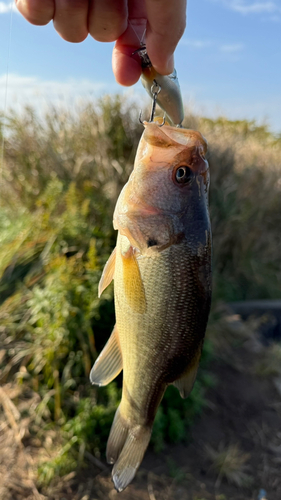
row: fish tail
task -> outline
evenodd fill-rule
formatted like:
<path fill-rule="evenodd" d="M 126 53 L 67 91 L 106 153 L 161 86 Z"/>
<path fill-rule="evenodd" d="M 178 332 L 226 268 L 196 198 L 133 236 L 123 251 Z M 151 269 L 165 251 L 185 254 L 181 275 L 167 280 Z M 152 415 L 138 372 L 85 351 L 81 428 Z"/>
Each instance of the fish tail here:
<path fill-rule="evenodd" d="M 106 453 L 107 462 L 110 464 L 114 464 L 117 460 L 124 445 L 127 438 L 128 432 L 128 426 L 125 421 L 120 414 L 120 406 L 117 410 L 112 424 L 110 433 L 107 444 Z"/>
<path fill-rule="evenodd" d="M 116 490 L 120 492 L 124 490 L 133 479 L 142 460 L 150 440 L 152 428 L 151 426 L 146 426 L 136 425 L 131 428 L 124 418 L 123 420 L 118 407 L 112 426 L 107 446 L 107 462 L 115 464 L 112 471 L 112 477 Z"/>

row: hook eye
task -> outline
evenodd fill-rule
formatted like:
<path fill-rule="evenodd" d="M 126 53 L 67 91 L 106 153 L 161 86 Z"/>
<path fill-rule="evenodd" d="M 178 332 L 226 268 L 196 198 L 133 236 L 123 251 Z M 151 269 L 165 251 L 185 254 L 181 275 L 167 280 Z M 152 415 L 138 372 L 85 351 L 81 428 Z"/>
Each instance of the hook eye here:
<path fill-rule="evenodd" d="M 156 98 L 157 97 L 161 90 L 161 87 L 155 79 L 154 78 L 153 83 L 151 87 L 151 92 L 154 98 L 155 94 L 156 94 Z"/>

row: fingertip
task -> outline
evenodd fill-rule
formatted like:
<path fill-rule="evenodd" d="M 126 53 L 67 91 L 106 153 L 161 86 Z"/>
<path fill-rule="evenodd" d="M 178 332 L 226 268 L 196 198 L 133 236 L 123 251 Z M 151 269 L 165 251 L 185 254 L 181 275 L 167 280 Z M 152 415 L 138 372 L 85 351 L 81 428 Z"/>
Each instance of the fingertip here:
<path fill-rule="evenodd" d="M 156 71 L 162 75 L 168 75 L 172 73 L 174 69 L 174 57 L 173 53 L 172 55 L 159 54 L 159 52 L 154 53 L 154 51 L 150 52 L 148 46 L 147 50 L 152 64 Z"/>
<path fill-rule="evenodd" d="M 131 55 L 132 50 L 133 49 L 129 48 L 130 53 L 128 55 L 128 51 L 124 46 L 122 51 L 115 47 L 113 51 L 112 60 L 112 66 L 114 75 L 117 82 L 118 83 L 123 86 L 131 86 L 135 84 L 139 79 L 141 75 L 141 68 L 140 63 L 132 58 Z"/>
<path fill-rule="evenodd" d="M 127 8 L 127 2 L 124 0 L 95 0 L 94 2 L 90 2 L 88 21 L 88 28 L 89 32 L 94 39 L 100 42 L 114 42 L 124 33 L 127 27 L 127 19 L 128 15 Z"/>
<path fill-rule="evenodd" d="M 168 74 L 172 72 L 174 68 L 173 54 L 184 32 L 186 23 L 186 0 L 173 0 L 173 3 L 169 0 L 154 1 L 146 0 L 147 14 L 148 24 L 147 22 L 146 41 L 147 51 L 153 65 L 158 72 L 162 74 Z"/>
<path fill-rule="evenodd" d="M 99 23 L 98 23 L 97 27 L 93 26 L 91 26 L 89 31 L 91 35 L 96 41 L 101 42 L 105 42 L 107 43 L 114 42 L 122 35 L 126 28 L 126 25 L 125 20 L 124 22 L 115 28 L 116 27 L 110 27 L 110 30 L 104 27 L 103 29 Z"/>
<path fill-rule="evenodd" d="M 88 31 L 86 29 L 82 30 L 79 32 L 74 30 L 71 32 L 65 32 L 62 30 L 60 28 L 54 20 L 54 27 L 55 29 L 62 39 L 68 42 L 73 43 L 81 43 L 86 39 L 88 35 Z"/>
<path fill-rule="evenodd" d="M 16 6 L 18 10 L 23 16 L 29 22 L 34 25 L 45 25 L 49 23 L 53 17 L 55 9 L 53 0 L 46 0 L 43 2 L 36 0 L 15 0 Z"/>
<path fill-rule="evenodd" d="M 148 29 L 147 32 L 146 46 L 149 57 L 153 66 L 157 72 L 163 75 L 167 75 L 172 73 L 174 69 L 174 52 L 175 46 L 171 45 L 172 46 L 164 46 L 163 37 L 155 33 Z"/>

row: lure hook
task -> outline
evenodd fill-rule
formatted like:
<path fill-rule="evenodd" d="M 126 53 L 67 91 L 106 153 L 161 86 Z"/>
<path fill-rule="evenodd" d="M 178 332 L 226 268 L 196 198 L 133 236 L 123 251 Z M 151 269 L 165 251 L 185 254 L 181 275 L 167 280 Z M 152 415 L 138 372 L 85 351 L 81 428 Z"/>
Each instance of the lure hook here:
<path fill-rule="evenodd" d="M 154 78 L 151 88 L 152 99 L 153 99 L 151 111 L 149 121 L 148 120 L 149 123 L 153 122 L 154 118 L 156 105 L 157 101 L 157 97 L 158 95 L 161 91 L 161 87 Z M 142 112 L 140 112 L 139 119 L 140 123 L 143 124 L 142 117 Z M 160 126 L 163 126 L 165 123 L 165 117 L 164 115 L 163 122 Z"/>
<path fill-rule="evenodd" d="M 153 100 L 154 101 L 153 89 L 155 88 L 155 82 L 160 85 L 162 90 L 157 102 L 158 104 L 164 111 L 168 117 L 170 122 L 179 128 L 181 128 L 184 117 L 183 103 L 180 88 L 175 68 L 171 75 L 161 75 L 154 69 L 147 53 L 146 46 L 144 42 L 144 34 L 141 41 L 140 39 L 140 47 L 133 52 L 132 56 L 137 54 L 139 57 L 142 69 L 141 81 L 145 89 Z M 155 104 L 152 110 L 153 117 L 154 116 Z M 133 25 L 132 27 L 135 32 Z"/>
<path fill-rule="evenodd" d="M 142 111 L 140 111 L 139 117 L 139 121 L 143 126 L 144 124 L 144 123 L 142 119 Z M 164 114 L 162 123 L 157 126 L 161 127 L 164 125 L 165 125 L 166 119 Z"/>

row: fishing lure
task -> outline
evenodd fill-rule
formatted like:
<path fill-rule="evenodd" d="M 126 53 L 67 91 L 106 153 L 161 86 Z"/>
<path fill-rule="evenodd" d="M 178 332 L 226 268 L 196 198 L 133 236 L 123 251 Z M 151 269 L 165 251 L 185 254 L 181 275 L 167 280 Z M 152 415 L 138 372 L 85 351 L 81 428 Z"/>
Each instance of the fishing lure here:
<path fill-rule="evenodd" d="M 172 125 L 179 127 L 181 128 L 184 117 L 184 111 L 180 87 L 175 68 L 171 75 L 160 75 L 153 66 L 147 53 L 145 45 L 144 45 L 135 51 L 139 56 L 141 60 L 142 72 L 141 77 L 141 81 L 145 89 L 151 98 L 155 99 L 155 92 L 157 95 L 157 102 L 166 114 Z"/>

